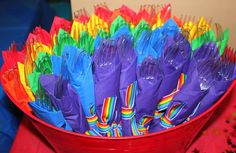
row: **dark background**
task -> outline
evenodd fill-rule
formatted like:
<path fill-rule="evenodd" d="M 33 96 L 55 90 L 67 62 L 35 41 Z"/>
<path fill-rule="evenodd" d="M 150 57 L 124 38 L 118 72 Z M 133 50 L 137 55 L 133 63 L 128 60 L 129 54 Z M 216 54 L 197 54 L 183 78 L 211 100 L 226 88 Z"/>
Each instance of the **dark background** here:
<path fill-rule="evenodd" d="M 20 49 L 26 40 L 29 33 L 33 30 L 35 26 L 41 26 L 49 31 L 51 24 L 53 20 L 54 16 L 59 16 L 71 20 L 71 6 L 69 0 L 0 0 L 0 51 L 7 50 L 12 42 L 17 42 L 17 48 Z M 22 115 L 22 113 L 12 104 L 3 91 L 0 84 L 0 153 L 8 153 L 10 149 L 18 128 Z M 0 67 L 2 64 L 2 54 L 0 54 Z"/>

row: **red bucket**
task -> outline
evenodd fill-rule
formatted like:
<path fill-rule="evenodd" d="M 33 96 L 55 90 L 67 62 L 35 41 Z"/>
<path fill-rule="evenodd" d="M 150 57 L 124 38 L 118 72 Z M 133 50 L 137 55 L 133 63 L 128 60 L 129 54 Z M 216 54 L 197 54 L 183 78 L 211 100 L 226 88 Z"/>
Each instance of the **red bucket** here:
<path fill-rule="evenodd" d="M 76 152 L 83 153 L 120 153 L 122 152 L 139 153 L 155 152 L 162 153 L 184 153 L 189 147 L 192 143 L 194 139 L 200 131 L 216 110 L 220 105 L 222 103 L 232 100 L 236 100 L 232 98 L 232 94 L 236 94 L 236 80 L 235 80 L 225 94 L 209 109 L 204 113 L 194 119 L 190 121 L 170 129 L 161 132 L 153 133 L 141 136 L 115 138 L 99 137 L 89 136 L 82 134 L 70 132 L 55 127 L 51 125 L 46 123 L 35 116 L 31 113 L 22 109 L 22 106 L 16 101 L 14 101 L 10 94 L 6 93 L 16 106 L 20 108 L 30 119 L 33 124 L 36 128 L 48 141 L 52 146 L 57 153 L 72 153 Z M 6 68 L 2 68 L 2 74 L 5 69 Z M 1 77 L 1 83 L 2 81 L 2 75 Z M 3 84 L 3 89 L 5 90 Z"/>

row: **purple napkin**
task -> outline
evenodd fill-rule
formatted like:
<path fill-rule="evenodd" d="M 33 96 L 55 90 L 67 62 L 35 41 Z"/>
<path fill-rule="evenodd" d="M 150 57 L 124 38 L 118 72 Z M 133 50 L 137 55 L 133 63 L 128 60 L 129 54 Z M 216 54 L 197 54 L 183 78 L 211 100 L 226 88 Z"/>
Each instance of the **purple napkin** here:
<path fill-rule="evenodd" d="M 228 88 L 232 82 L 232 80 L 226 80 L 228 81 L 222 80 L 220 81 L 216 81 L 213 86 L 209 89 L 209 91 L 199 103 L 196 108 L 190 116 L 190 119 L 192 119 L 196 117 L 204 112 L 212 106 L 225 92 Z"/>
<path fill-rule="evenodd" d="M 177 86 L 178 80 L 182 71 L 183 71 L 185 66 L 189 64 L 190 61 L 191 49 L 190 45 L 186 39 L 180 34 L 182 33 L 177 33 L 173 41 L 173 44 L 168 47 L 164 52 L 163 57 L 162 55 L 161 62 L 162 70 L 164 75 L 160 88 L 158 97 L 158 101 L 165 96 L 171 93 Z"/>
<path fill-rule="evenodd" d="M 188 76 L 188 77 L 185 83 L 182 87 L 179 92 L 176 93 L 169 105 L 166 112 L 165 113 L 159 120 L 160 120 L 160 124 L 159 125 L 155 125 L 155 129 L 150 130 L 150 132 L 154 132 L 159 131 L 166 128 L 170 128 L 183 122 L 189 117 L 200 101 L 207 93 L 209 89 L 213 83 L 214 77 L 214 68 L 212 65 L 208 65 L 204 63 L 200 65 Z M 203 64 L 206 66 L 203 67 Z"/>
<path fill-rule="evenodd" d="M 151 57 L 146 57 L 148 58 L 145 58 L 141 65 L 138 69 L 137 75 L 139 92 L 138 93 L 136 103 L 136 120 L 137 122 L 141 127 L 148 128 L 149 125 L 153 118 L 154 112 L 157 105 L 157 101 L 158 91 L 159 88 L 161 83 L 162 77 L 160 74 L 160 66 L 157 60 Z"/>
<path fill-rule="evenodd" d="M 234 69 L 233 76 L 234 80 L 236 77 L 236 67 Z"/>
<path fill-rule="evenodd" d="M 209 90 L 209 91 L 204 98 L 200 101 L 198 105 L 195 109 L 190 116 L 190 118 L 194 118 L 200 114 L 204 112 L 214 104 L 214 102 L 218 100 L 220 96 L 224 94 L 224 93 L 228 88 L 234 79 L 233 72 L 234 74 L 235 64 L 235 56 L 231 57 L 229 52 L 225 52 L 217 63 L 217 67 L 216 80 L 214 84 Z"/>
<path fill-rule="evenodd" d="M 40 78 L 40 82 L 42 86 L 48 95 L 51 101 L 57 109 L 62 111 L 63 115 L 72 128 L 75 132 L 84 133 L 87 129 L 88 131 L 88 124 L 85 117 L 79 98 L 79 97 L 68 82 L 69 81 L 63 80 L 61 80 L 58 76 L 52 75 L 41 75 Z"/>
<path fill-rule="evenodd" d="M 131 136 L 136 133 L 132 133 L 132 127 L 135 122 L 132 122 L 133 119 L 135 121 L 134 114 L 135 103 L 137 90 L 136 73 L 137 57 L 133 49 L 132 42 L 129 38 L 123 38 L 122 42 L 121 47 L 119 50 L 119 55 L 122 67 L 121 69 L 120 82 L 120 93 L 122 109 L 121 111 L 122 115 L 122 135 L 125 136 Z"/>
<path fill-rule="evenodd" d="M 158 92 L 158 95 L 157 100 L 158 104 L 157 109 L 155 113 L 155 117 L 151 125 L 150 126 L 150 131 L 154 131 L 151 129 L 156 129 L 155 127 L 159 125 L 160 120 L 159 119 L 165 111 L 166 110 L 168 105 L 170 104 L 167 101 L 164 107 L 160 106 L 159 107 L 159 103 L 163 97 L 169 96 L 173 96 L 176 92 L 176 90 L 182 86 L 178 86 L 178 81 L 182 72 L 184 73 L 187 72 L 188 67 L 190 62 L 191 48 L 190 44 L 188 42 L 181 33 L 177 32 L 177 33 L 174 38 L 170 39 L 167 40 L 166 45 L 167 46 L 168 46 L 164 52 L 163 56 L 161 58 L 161 63 L 162 69 L 164 76 Z"/>
<path fill-rule="evenodd" d="M 117 50 L 117 46 L 112 42 L 106 41 L 103 42 L 103 47 L 99 47 L 99 51 L 95 51 L 94 58 L 94 74 L 95 92 L 96 106 L 96 110 L 98 117 L 99 122 L 98 123 L 98 128 L 99 132 L 103 135 L 107 135 L 108 132 L 112 130 L 112 123 L 114 122 L 118 124 L 120 117 L 121 104 L 119 98 L 119 88 L 121 68 L 121 64 L 119 58 Z"/>
<path fill-rule="evenodd" d="M 203 45 L 199 48 L 194 51 L 193 56 L 190 63 L 189 70 L 188 68 L 188 73 L 190 73 L 195 69 L 197 64 L 200 63 L 204 62 L 206 60 L 218 60 L 219 58 L 219 53 L 215 42 L 209 42 Z"/>

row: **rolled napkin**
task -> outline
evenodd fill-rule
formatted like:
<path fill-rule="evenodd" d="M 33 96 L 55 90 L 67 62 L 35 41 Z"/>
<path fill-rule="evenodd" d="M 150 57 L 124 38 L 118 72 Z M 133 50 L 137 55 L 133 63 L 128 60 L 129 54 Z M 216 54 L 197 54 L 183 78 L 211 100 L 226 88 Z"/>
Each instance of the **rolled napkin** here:
<path fill-rule="evenodd" d="M 167 38 L 165 34 L 162 34 L 161 30 L 159 29 L 161 28 L 156 28 L 152 33 L 150 40 L 150 44 L 155 51 L 156 53 L 156 57 L 159 58 L 161 57 L 163 50 L 163 49 L 166 45 L 166 42 Z"/>
<path fill-rule="evenodd" d="M 191 44 L 192 50 L 196 50 L 197 49 L 203 45 L 208 42 L 216 42 L 216 37 L 214 33 L 214 30 L 212 29 L 208 31 L 195 38 L 191 41 Z"/>
<path fill-rule="evenodd" d="M 164 24 L 164 25 L 160 27 L 160 31 L 161 30 L 163 34 L 167 35 L 169 37 L 174 37 L 176 33 L 176 32 L 180 32 L 180 29 L 175 21 L 171 18 L 167 20 Z"/>
<path fill-rule="evenodd" d="M 109 38 L 110 37 L 110 33 L 107 31 L 101 30 L 103 29 L 98 29 L 97 37 L 99 34 L 100 37 L 105 38 Z"/>
<path fill-rule="evenodd" d="M 98 34 L 95 38 L 94 43 L 94 50 L 97 51 L 99 49 L 100 45 L 103 40 L 103 38 L 99 35 Z"/>
<path fill-rule="evenodd" d="M 30 112 L 31 110 L 31 109 L 28 104 L 31 99 L 25 90 L 25 89 L 20 80 L 20 76 L 19 71 L 15 65 L 12 65 L 12 61 L 5 60 L 3 65 L 1 69 L 1 84 L 3 88 L 8 95 L 11 95 L 11 98 L 17 103 L 21 105 L 21 108 L 25 110 Z"/>
<path fill-rule="evenodd" d="M 159 131 L 168 128 L 170 128 L 184 122 L 194 110 L 200 101 L 207 93 L 210 87 L 214 84 L 216 69 L 215 63 L 212 63 L 212 61 L 206 61 L 201 64 L 199 64 L 195 70 L 189 75 L 185 83 L 180 90 L 173 98 L 168 107 L 167 110 L 164 115 L 160 118 L 160 122 L 159 126 L 156 126 L 156 130 L 154 131 Z"/>
<path fill-rule="evenodd" d="M 137 74 L 138 86 L 139 89 L 136 101 L 136 120 L 140 128 L 139 130 L 140 134 L 144 134 L 148 132 L 148 127 L 150 124 L 153 118 L 156 106 L 157 106 L 157 100 L 159 88 L 162 80 L 162 76 L 160 71 L 160 63 L 155 59 L 151 57 L 147 57 L 142 63 L 138 70 Z"/>
<path fill-rule="evenodd" d="M 199 103 L 195 110 L 193 112 L 190 116 L 190 119 L 194 118 L 201 114 L 211 107 L 226 91 L 234 79 L 233 75 L 235 67 L 235 62 L 236 56 L 233 54 L 229 55 L 231 54 L 229 52 L 225 52 L 221 58 L 218 64 L 217 70 L 216 77 L 217 78 L 214 84 L 209 90 L 209 91 Z"/>
<path fill-rule="evenodd" d="M 94 50 L 94 38 L 87 32 L 84 31 L 80 32 L 80 39 L 79 37 L 78 47 L 83 50 L 87 53 L 91 55 L 93 54 Z"/>
<path fill-rule="evenodd" d="M 143 19 L 138 23 L 138 25 L 132 30 L 132 34 L 134 39 L 134 43 L 135 45 L 137 41 L 144 30 L 150 31 L 151 29 L 147 22 Z"/>
<path fill-rule="evenodd" d="M 206 43 L 199 48 L 194 51 L 191 61 L 189 66 L 188 73 L 190 73 L 195 69 L 197 64 L 204 62 L 206 60 L 212 60 L 216 61 L 218 60 L 220 56 L 219 55 L 218 49 L 215 42 L 208 42 Z"/>
<path fill-rule="evenodd" d="M 46 102 L 42 102 L 39 100 L 35 100 L 37 101 L 30 102 L 29 105 L 36 116 L 42 120 L 46 122 L 59 128 L 66 129 L 64 130 L 72 131 L 72 129 L 68 123 L 65 119 L 61 111 L 58 111 L 54 110 L 49 106 L 44 103 Z"/>
<path fill-rule="evenodd" d="M 40 40 L 44 45 L 51 46 L 51 41 L 50 34 L 44 29 L 40 27 L 35 27 L 34 31 L 33 32 L 34 36 L 35 34 L 36 39 L 34 40 L 37 40 L 37 38 L 40 38 Z M 28 38 L 29 40 L 29 37 Z"/>
<path fill-rule="evenodd" d="M 52 73 L 59 76 L 61 73 L 62 58 L 63 57 L 59 56 L 52 55 L 51 57 L 52 69 Z"/>
<path fill-rule="evenodd" d="M 66 46 L 64 49 L 63 54 L 63 58 L 65 62 L 63 68 L 62 67 L 63 71 L 62 73 L 66 76 L 63 78 L 69 77 L 70 84 L 79 96 L 80 98 L 81 104 L 83 108 L 86 117 L 89 123 L 90 127 L 90 128 L 94 128 L 96 126 L 96 122 L 97 118 L 95 108 L 95 103 L 94 84 L 92 72 L 92 62 L 91 58 L 87 53 L 83 52 L 77 48 L 72 46 Z"/>
<path fill-rule="evenodd" d="M 149 43 L 150 43 L 151 34 L 153 34 L 150 31 L 146 30 L 144 30 L 141 34 L 136 43 L 135 47 L 135 51 L 137 55 L 137 64 L 140 65 L 146 57 L 151 56 L 155 58 L 157 57 L 155 51 Z"/>
<path fill-rule="evenodd" d="M 140 9 L 136 16 L 136 20 L 140 22 L 141 19 L 142 21 L 142 19 L 146 21 L 148 25 L 152 26 L 155 22 L 156 20 L 155 16 L 156 17 L 157 16 L 156 12 L 154 8 L 147 6 L 148 7 L 143 6 L 145 7 L 140 7 Z"/>
<path fill-rule="evenodd" d="M 69 21 L 63 18 L 62 18 L 55 16 L 52 24 L 51 27 L 50 31 L 50 35 L 54 37 L 54 36 L 58 34 L 59 30 L 62 29 L 68 32 L 70 32 L 72 23 Z"/>
<path fill-rule="evenodd" d="M 175 43 L 174 43 L 169 47 L 164 52 L 161 58 L 161 66 L 163 73 L 163 78 L 158 95 L 158 102 L 165 96 L 166 96 L 172 93 L 178 86 L 178 80 L 180 77 L 184 77 L 186 76 L 181 76 L 181 72 L 183 71 L 184 66 L 188 65 L 190 61 L 191 50 L 190 45 L 186 39 L 184 38 L 182 34 L 178 33 L 177 32 L 176 39 Z M 165 109 L 167 108 L 164 108 L 159 111 Z"/>
<path fill-rule="evenodd" d="M 40 78 L 40 82 L 42 86 L 46 92 L 52 103 L 58 111 L 61 111 L 66 120 L 74 131 L 76 132 L 83 133 L 89 129 L 88 126 L 80 100 L 78 95 L 71 86 L 67 80 L 62 80 L 59 76 L 53 75 L 41 75 Z"/>
<path fill-rule="evenodd" d="M 123 18 L 124 16 L 124 18 L 130 25 L 134 25 L 132 24 L 136 23 L 135 20 L 136 12 L 130 8 L 125 5 L 123 5 L 118 9 L 119 11 L 119 16 L 120 14 Z"/>
<path fill-rule="evenodd" d="M 159 28 L 157 28 L 153 31 L 151 39 L 151 45 L 153 48 L 158 54 L 158 57 L 159 59 L 162 54 L 163 56 L 163 52 L 168 48 L 175 43 L 182 41 L 180 40 L 185 40 L 183 36 L 181 35 L 180 30 L 178 26 L 172 18 L 168 19 L 164 24 L 164 25 Z"/>
<path fill-rule="evenodd" d="M 52 72 L 52 68 L 51 57 L 52 56 L 47 53 L 43 52 L 39 52 L 38 55 L 37 60 L 36 58 L 35 66 L 32 73 L 27 76 L 28 77 L 28 81 L 31 89 L 35 96 L 38 96 L 38 98 L 41 98 L 41 95 L 39 94 L 43 93 L 43 92 L 39 84 L 39 78 L 41 74 L 51 74 Z"/>
<path fill-rule="evenodd" d="M 123 36 L 130 37 L 131 35 L 129 28 L 127 25 L 125 25 L 121 26 L 111 37 L 111 40 L 116 40 Z"/>
<path fill-rule="evenodd" d="M 160 121 L 159 118 L 163 115 L 171 101 L 173 97 L 181 88 L 185 81 L 186 77 L 186 76 L 183 72 L 188 66 L 190 61 L 191 49 L 190 45 L 183 35 L 179 33 L 177 33 L 175 37 L 173 42 L 177 42 L 168 47 L 164 52 L 161 58 L 161 63 L 163 74 L 163 79 L 159 89 L 157 100 L 158 103 L 154 118 L 152 123 L 150 126 L 150 132 L 155 132 L 156 126 L 158 126 Z"/>
<path fill-rule="evenodd" d="M 59 30 L 58 34 L 56 38 L 54 38 L 54 43 L 53 50 L 55 55 L 60 56 L 62 55 L 62 51 L 63 51 L 65 46 L 67 45 L 71 45 L 76 46 L 76 41 L 72 38 L 68 32 L 62 29 L 59 29 Z"/>
<path fill-rule="evenodd" d="M 113 41 L 108 40 L 103 42 L 103 47 L 100 47 L 98 51 L 95 51 L 94 58 L 94 74 L 95 90 L 96 106 L 96 110 L 98 117 L 99 121 L 98 124 L 98 128 L 100 133 L 105 136 L 109 136 L 108 132 L 113 131 L 113 128 L 112 123 L 119 124 L 120 119 L 120 115 L 121 105 L 119 97 L 119 88 L 121 68 L 121 64 L 119 58 L 116 43 L 115 45 Z"/>
<path fill-rule="evenodd" d="M 133 49 L 133 44 L 132 40 L 126 37 L 125 36 L 122 40 L 120 49 L 119 50 L 119 55 L 122 67 L 121 69 L 120 84 L 120 94 L 122 107 L 121 111 L 122 123 L 122 135 L 125 136 L 130 136 L 135 135 L 134 129 L 135 125 L 132 124 L 136 123 L 134 115 L 135 115 L 135 105 L 137 90 L 136 73 L 137 57 Z"/>
<path fill-rule="evenodd" d="M 128 26 L 128 22 L 127 24 L 126 20 L 123 20 L 125 19 L 120 16 L 117 16 L 112 22 L 110 26 L 110 32 L 111 36 L 113 36 L 117 30 L 121 27 L 125 25 L 126 26 Z"/>
<path fill-rule="evenodd" d="M 102 19 L 108 23 L 110 23 L 110 20 L 113 13 L 113 11 L 111 11 L 107 6 L 106 8 L 106 4 L 105 6 L 97 6 L 95 7 L 95 11 L 94 11 L 97 16 Z"/>

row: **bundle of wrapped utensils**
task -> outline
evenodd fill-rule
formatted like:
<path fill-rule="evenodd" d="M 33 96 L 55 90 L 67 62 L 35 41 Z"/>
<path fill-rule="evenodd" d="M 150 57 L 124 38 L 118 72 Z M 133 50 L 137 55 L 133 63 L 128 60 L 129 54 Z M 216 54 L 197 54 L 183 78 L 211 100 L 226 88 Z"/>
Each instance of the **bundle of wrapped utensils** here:
<path fill-rule="evenodd" d="M 153 5 L 140 6 L 140 10 L 136 12 L 124 5 L 117 9 L 111 10 L 105 4 L 95 6 L 94 14 L 89 16 L 84 9 L 75 13 L 75 18 L 72 22 L 59 17 L 55 17 L 49 33 L 40 27 L 36 27 L 29 35 L 24 47 L 19 52 L 14 43 L 7 51 L 3 51 L 4 64 L 1 76 L 5 92 L 26 111 L 31 112 L 42 120 L 59 128 L 88 135 L 114 137 L 143 135 L 148 133 L 161 131 L 189 121 L 209 109 L 226 91 L 236 76 L 235 60 L 236 56 L 235 50 L 227 46 L 229 35 L 229 29 L 223 30 L 220 24 L 213 23 L 212 19 L 205 19 L 201 17 L 195 21 L 195 17 L 182 16 L 182 17 L 171 16 L 171 8 L 170 3 L 161 7 Z"/>

